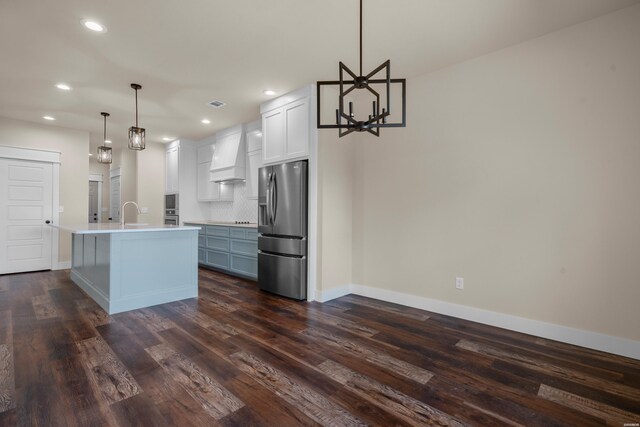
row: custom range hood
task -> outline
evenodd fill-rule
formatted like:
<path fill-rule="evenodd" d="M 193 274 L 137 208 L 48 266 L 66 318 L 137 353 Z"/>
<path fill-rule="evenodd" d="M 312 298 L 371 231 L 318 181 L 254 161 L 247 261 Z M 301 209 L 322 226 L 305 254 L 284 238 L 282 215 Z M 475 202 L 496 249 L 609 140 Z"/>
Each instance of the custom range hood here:
<path fill-rule="evenodd" d="M 216 134 L 216 140 L 213 151 L 210 172 L 210 181 L 219 182 L 232 182 L 243 181 L 246 177 L 245 173 L 246 153 L 243 128 L 241 124 L 228 129 L 221 131 Z"/>

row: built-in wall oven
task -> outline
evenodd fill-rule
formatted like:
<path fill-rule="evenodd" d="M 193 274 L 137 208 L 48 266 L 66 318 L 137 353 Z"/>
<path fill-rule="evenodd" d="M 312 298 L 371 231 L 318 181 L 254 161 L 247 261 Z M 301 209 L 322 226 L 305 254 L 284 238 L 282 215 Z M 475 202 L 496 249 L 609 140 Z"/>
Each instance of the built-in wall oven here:
<path fill-rule="evenodd" d="M 179 209 L 178 211 L 179 201 L 178 194 L 165 194 L 165 225 L 179 225 Z"/>
<path fill-rule="evenodd" d="M 175 215 L 165 215 L 165 217 L 164 221 L 165 225 L 179 225 L 179 217 Z"/>

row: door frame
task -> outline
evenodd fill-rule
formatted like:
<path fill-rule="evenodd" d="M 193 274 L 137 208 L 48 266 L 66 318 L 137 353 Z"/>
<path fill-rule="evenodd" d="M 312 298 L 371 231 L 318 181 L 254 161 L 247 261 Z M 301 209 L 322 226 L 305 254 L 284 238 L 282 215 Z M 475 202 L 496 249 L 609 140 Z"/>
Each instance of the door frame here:
<path fill-rule="evenodd" d="M 60 161 L 61 153 L 56 151 L 0 145 L 0 158 L 47 163 L 52 163 L 52 225 L 59 225 L 59 216 L 60 206 L 59 202 L 60 194 L 60 185 L 59 181 L 60 173 Z M 51 270 L 58 270 L 68 267 L 59 261 L 59 232 L 57 228 L 51 227 Z"/>
<path fill-rule="evenodd" d="M 120 177 L 120 181 L 122 180 L 121 176 L 122 176 L 120 167 L 110 170 L 109 187 L 110 194 L 109 195 L 109 215 L 112 219 L 110 220 L 114 221 L 115 215 L 111 211 L 111 206 L 112 202 L 111 197 L 113 190 L 112 179 L 116 177 Z M 120 182 L 118 190 L 120 200 L 118 201 L 121 205 L 122 201 L 122 183 Z M 122 214 L 121 211 L 117 222 L 120 222 L 120 215 Z M 121 206 L 119 205 L 118 211 Z"/>
<path fill-rule="evenodd" d="M 98 182 L 98 223 L 102 223 L 102 211 L 103 205 L 102 201 L 103 193 L 103 174 L 89 174 L 89 182 L 93 181 Z"/>

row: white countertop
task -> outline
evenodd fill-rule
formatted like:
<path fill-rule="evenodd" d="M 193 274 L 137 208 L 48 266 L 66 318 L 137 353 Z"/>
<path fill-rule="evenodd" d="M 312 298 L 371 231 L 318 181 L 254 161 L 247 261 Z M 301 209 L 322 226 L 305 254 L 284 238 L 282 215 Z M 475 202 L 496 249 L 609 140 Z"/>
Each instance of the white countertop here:
<path fill-rule="evenodd" d="M 78 234 L 102 234 L 109 233 L 132 232 L 144 232 L 167 231 L 176 231 L 197 230 L 201 229 L 199 227 L 185 226 L 145 224 L 143 223 L 131 223 L 123 226 L 118 223 L 86 223 L 84 224 L 60 225 L 50 225 L 53 227 L 65 231 Z"/>
<path fill-rule="evenodd" d="M 249 223 L 241 224 L 230 221 L 224 221 L 202 220 L 189 220 L 183 222 L 186 223 L 202 225 L 216 225 L 234 227 L 248 228 L 252 228 L 256 229 L 258 225 L 255 223 Z"/>

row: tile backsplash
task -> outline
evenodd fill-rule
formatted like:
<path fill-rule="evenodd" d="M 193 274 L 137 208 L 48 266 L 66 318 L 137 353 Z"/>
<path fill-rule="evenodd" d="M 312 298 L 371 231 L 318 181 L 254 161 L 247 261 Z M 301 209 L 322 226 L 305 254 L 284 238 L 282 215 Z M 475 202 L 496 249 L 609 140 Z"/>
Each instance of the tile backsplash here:
<path fill-rule="evenodd" d="M 248 200 L 246 197 L 246 183 L 236 183 L 234 186 L 234 201 L 230 202 L 211 202 L 210 219 L 216 221 L 248 221 L 253 223 L 257 222 L 258 210 L 258 205 L 257 200 Z"/>

